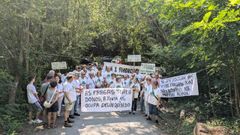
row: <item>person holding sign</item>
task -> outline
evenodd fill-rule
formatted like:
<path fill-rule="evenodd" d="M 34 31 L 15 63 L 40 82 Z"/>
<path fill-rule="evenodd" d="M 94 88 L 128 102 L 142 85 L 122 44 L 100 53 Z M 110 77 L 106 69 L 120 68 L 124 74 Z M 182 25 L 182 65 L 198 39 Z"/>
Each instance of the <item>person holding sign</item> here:
<path fill-rule="evenodd" d="M 132 89 L 133 93 L 133 94 L 132 109 L 130 113 L 131 115 L 131 113 L 134 114 L 136 113 L 137 107 L 137 102 L 140 89 L 140 85 L 138 80 L 139 79 L 135 78 L 134 77 L 133 82 L 130 87 Z"/>
<path fill-rule="evenodd" d="M 148 98 L 149 108 L 150 119 L 152 119 L 156 121 L 157 124 L 158 122 L 158 111 L 157 107 L 159 103 L 160 99 L 160 92 L 158 86 L 158 81 L 153 81 L 152 84 L 152 90 L 151 90 Z"/>

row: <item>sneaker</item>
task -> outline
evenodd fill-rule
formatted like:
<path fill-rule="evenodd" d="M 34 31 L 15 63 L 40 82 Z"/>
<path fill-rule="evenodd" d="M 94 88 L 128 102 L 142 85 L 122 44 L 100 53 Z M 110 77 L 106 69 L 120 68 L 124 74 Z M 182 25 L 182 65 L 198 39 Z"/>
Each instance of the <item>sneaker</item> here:
<path fill-rule="evenodd" d="M 57 114 L 57 117 L 61 117 L 61 115 L 59 114 Z"/>
<path fill-rule="evenodd" d="M 75 116 L 80 116 L 80 114 L 78 113 L 74 113 Z"/>
<path fill-rule="evenodd" d="M 64 125 L 64 127 L 72 127 L 72 125 L 67 122 L 65 122 Z"/>
<path fill-rule="evenodd" d="M 133 111 L 133 115 L 135 115 L 136 111 Z"/>
<path fill-rule="evenodd" d="M 37 119 L 36 118 L 35 123 L 38 123 L 36 124 L 42 123 L 42 120 Z"/>
<path fill-rule="evenodd" d="M 132 112 L 129 112 L 130 115 Z"/>
<path fill-rule="evenodd" d="M 74 119 L 75 117 L 73 115 L 69 115 L 69 118 Z"/>
<path fill-rule="evenodd" d="M 74 123 L 74 120 L 72 120 L 68 119 L 68 123 Z"/>

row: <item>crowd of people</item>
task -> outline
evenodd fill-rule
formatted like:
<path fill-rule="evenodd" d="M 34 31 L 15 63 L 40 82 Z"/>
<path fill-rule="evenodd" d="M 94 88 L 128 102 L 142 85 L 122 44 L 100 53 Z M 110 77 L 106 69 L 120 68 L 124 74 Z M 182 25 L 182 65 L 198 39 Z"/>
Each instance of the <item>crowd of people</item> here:
<path fill-rule="evenodd" d="M 128 113 L 135 115 L 139 103 L 141 112 L 145 114 L 147 120 L 153 120 L 158 123 L 158 107 L 160 103 L 160 92 L 159 87 L 161 75 L 157 73 L 150 75 L 146 75 L 140 74 L 138 69 L 134 70 L 131 74 L 119 75 L 112 72 L 111 67 L 106 67 L 104 68 L 100 67 L 96 64 L 90 64 L 88 65 L 75 66 L 77 67 L 74 71 L 63 74 L 57 73 L 53 70 L 50 70 L 42 84 L 40 90 L 37 91 L 34 84 L 36 76 L 33 75 L 29 77 L 29 83 L 27 86 L 27 94 L 29 106 L 29 123 L 43 123 L 48 128 L 56 128 L 56 119 L 63 114 L 64 118 L 64 127 L 71 127 L 74 122 L 74 118 L 80 115 L 81 96 L 81 92 L 85 89 L 106 88 L 131 88 L 133 92 L 132 110 Z M 52 105 L 49 107 L 44 106 L 44 102 L 48 102 Z M 33 120 L 33 112 L 36 112 L 35 120 Z M 64 106 L 64 109 L 61 108 Z"/>

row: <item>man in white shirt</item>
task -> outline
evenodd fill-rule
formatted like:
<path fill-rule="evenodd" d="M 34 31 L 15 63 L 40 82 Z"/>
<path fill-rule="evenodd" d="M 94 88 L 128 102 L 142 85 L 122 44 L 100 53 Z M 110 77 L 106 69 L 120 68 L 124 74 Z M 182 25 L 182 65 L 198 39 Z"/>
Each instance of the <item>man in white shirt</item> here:
<path fill-rule="evenodd" d="M 73 126 L 69 123 L 74 123 L 74 121 L 69 119 L 69 115 L 72 109 L 73 109 L 74 103 L 76 100 L 76 91 L 72 84 L 72 83 L 74 79 L 74 75 L 70 73 L 68 73 L 66 78 L 67 80 L 64 84 L 64 93 L 65 97 L 64 101 L 65 105 L 64 120 L 64 126 L 67 127 L 71 127 Z"/>
<path fill-rule="evenodd" d="M 36 123 L 40 123 L 43 121 L 39 120 L 39 116 L 43 109 L 40 104 L 39 101 L 38 92 L 37 94 L 36 87 L 34 85 L 35 80 L 35 76 L 30 76 L 29 79 L 29 84 L 27 86 L 27 95 L 29 106 L 29 124 Z M 36 116 L 36 120 L 32 120 L 32 113 L 34 110 L 37 111 Z"/>

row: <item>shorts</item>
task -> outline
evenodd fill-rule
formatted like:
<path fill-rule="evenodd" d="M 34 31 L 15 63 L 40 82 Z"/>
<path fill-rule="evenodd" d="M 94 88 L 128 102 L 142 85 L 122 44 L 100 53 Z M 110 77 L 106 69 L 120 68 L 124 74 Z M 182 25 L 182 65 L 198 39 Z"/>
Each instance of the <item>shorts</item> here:
<path fill-rule="evenodd" d="M 149 114 L 152 115 L 158 115 L 158 110 L 156 106 L 157 105 L 149 104 Z"/>
<path fill-rule="evenodd" d="M 58 102 L 55 102 L 50 108 L 46 108 L 47 110 L 47 112 L 57 112 L 58 110 Z"/>
<path fill-rule="evenodd" d="M 32 112 L 34 111 L 39 112 L 43 111 L 43 109 L 39 102 L 37 100 L 37 102 L 30 104 L 29 105 L 29 111 Z"/>
<path fill-rule="evenodd" d="M 65 111 L 71 111 L 73 109 L 74 105 L 74 103 L 70 104 L 71 103 L 65 103 Z"/>

